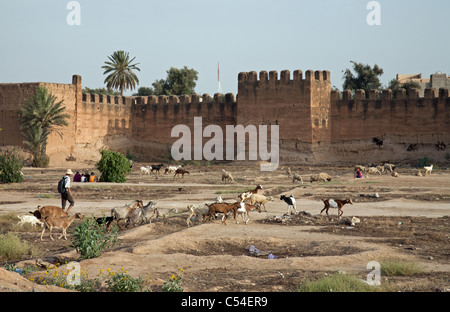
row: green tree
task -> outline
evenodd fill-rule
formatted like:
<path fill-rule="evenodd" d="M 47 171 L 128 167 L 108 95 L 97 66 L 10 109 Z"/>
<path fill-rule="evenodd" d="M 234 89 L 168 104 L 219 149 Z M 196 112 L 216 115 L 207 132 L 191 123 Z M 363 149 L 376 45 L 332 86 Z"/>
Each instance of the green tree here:
<path fill-rule="evenodd" d="M 401 83 L 395 78 L 391 80 L 388 85 L 387 88 L 392 90 L 393 95 L 396 96 L 398 89 L 403 88 L 406 90 L 406 94 L 409 95 L 412 89 L 421 89 L 421 87 L 419 83 L 415 81 L 408 81 L 404 83 Z"/>
<path fill-rule="evenodd" d="M 382 87 L 379 77 L 383 74 L 383 69 L 376 64 L 372 67 L 367 64 L 358 63 L 354 61 L 350 61 L 353 65 L 354 75 L 350 69 L 345 69 L 343 77 L 344 80 L 343 87 L 344 90 L 353 90 L 362 89 L 366 91 L 366 93 L 372 89 L 381 89 Z"/>
<path fill-rule="evenodd" d="M 46 87 L 39 86 L 36 91 L 35 95 L 30 99 L 26 99 L 25 102 L 20 111 L 21 126 L 22 134 L 25 139 L 24 143 L 27 149 L 32 153 L 34 165 L 38 166 L 37 159 L 39 158 L 44 159 L 44 164 L 48 164 L 48 159 L 46 155 L 46 148 L 48 135 L 53 131 L 55 131 L 62 136 L 62 134 L 56 127 L 67 126 L 68 124 L 67 120 L 70 116 L 64 112 L 66 108 L 63 104 L 63 101 L 57 101 L 56 96 L 50 93 Z"/>
<path fill-rule="evenodd" d="M 101 173 L 100 182 L 114 182 L 121 183 L 126 182 L 126 174 L 130 173 L 131 171 L 130 161 L 126 157 L 120 153 L 113 151 L 102 150 L 101 153 L 102 156 L 100 160 L 97 164 L 97 168 Z"/>
<path fill-rule="evenodd" d="M 110 56 L 108 56 L 109 61 L 104 62 L 107 64 L 101 67 L 105 70 L 103 74 L 108 75 L 103 82 L 106 83 L 108 89 L 114 88 L 120 90 L 120 95 L 122 96 L 125 89 L 133 90 L 139 82 L 139 81 L 136 75 L 133 70 L 141 71 L 137 66 L 139 63 L 132 64 L 135 58 L 130 59 L 129 53 L 121 50 L 115 52 Z"/>
<path fill-rule="evenodd" d="M 195 91 L 196 82 L 198 79 L 198 73 L 196 70 L 188 68 L 189 67 L 185 66 L 180 69 L 172 67 L 167 71 L 167 75 L 166 79 L 157 80 L 151 85 L 154 87 L 142 87 L 138 89 L 138 93 L 134 94 L 139 96 L 158 95 L 181 95 L 185 94 L 190 95 L 197 93 Z"/>

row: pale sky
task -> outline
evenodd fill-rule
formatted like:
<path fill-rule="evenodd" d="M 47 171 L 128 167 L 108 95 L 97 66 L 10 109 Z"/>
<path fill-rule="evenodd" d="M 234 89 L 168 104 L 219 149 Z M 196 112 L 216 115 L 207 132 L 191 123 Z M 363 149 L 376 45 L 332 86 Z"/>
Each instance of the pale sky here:
<path fill-rule="evenodd" d="M 350 60 L 372 65 L 377 64 L 385 70 L 381 82 L 386 85 L 397 73 L 408 74 L 422 73 L 425 79 L 438 70 L 450 74 L 450 58 L 449 23 L 450 0 L 380 0 L 380 25 L 369 25 L 366 18 L 373 10 L 367 9 L 368 0 L 326 0 L 312 1 L 290 0 L 166 0 L 162 1 L 118 0 L 78 0 L 80 7 L 80 25 L 68 25 L 66 16 L 74 11 L 66 8 L 68 0 L 17 0 L 0 2 L 0 83 L 21 82 L 44 82 L 71 83 L 72 74 L 82 75 L 83 87 L 97 88 L 105 86 L 102 65 L 115 50 L 126 50 L 139 64 L 141 71 L 137 73 L 141 86 L 150 86 L 157 79 L 165 79 L 167 70 L 171 67 L 181 68 L 185 65 L 198 71 L 199 77 L 195 91 L 199 94 L 208 93 L 212 95 L 217 92 L 217 65 L 220 61 L 220 77 L 223 93 L 237 93 L 237 75 L 241 71 L 282 70 L 330 70 L 332 85 L 342 89 L 342 71 L 351 66 Z"/>

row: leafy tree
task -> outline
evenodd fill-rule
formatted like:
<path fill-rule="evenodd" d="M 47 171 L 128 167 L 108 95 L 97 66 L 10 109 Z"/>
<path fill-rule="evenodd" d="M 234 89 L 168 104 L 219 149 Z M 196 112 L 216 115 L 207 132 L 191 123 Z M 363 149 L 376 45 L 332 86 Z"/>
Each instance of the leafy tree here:
<path fill-rule="evenodd" d="M 167 78 L 165 79 L 156 80 L 152 85 L 154 87 L 142 87 L 138 89 L 138 93 L 134 95 L 146 96 L 151 95 L 181 95 L 185 94 L 190 95 L 195 94 L 195 90 L 196 82 L 198 79 L 198 73 L 196 70 L 188 68 L 189 67 L 185 66 L 180 69 L 172 67 L 167 71 Z"/>
<path fill-rule="evenodd" d="M 353 65 L 354 75 L 350 69 L 345 69 L 343 77 L 344 81 L 343 85 L 343 89 L 353 90 L 362 89 L 366 91 L 366 93 L 372 89 L 381 89 L 382 87 L 379 77 L 383 74 L 383 69 L 376 64 L 372 67 L 367 64 L 358 63 L 354 61 L 350 61 Z"/>
<path fill-rule="evenodd" d="M 23 176 L 21 171 L 24 165 L 24 159 L 20 156 L 19 151 L 15 148 L 8 150 L 0 151 L 0 182 L 7 183 L 19 183 L 23 181 Z"/>
<path fill-rule="evenodd" d="M 133 90 L 139 82 L 139 81 L 136 75 L 133 70 L 141 71 L 137 66 L 139 63 L 132 64 L 135 58 L 130 59 L 129 53 L 121 50 L 115 52 L 110 56 L 108 56 L 109 61 L 104 62 L 107 64 L 101 67 L 105 70 L 104 75 L 108 74 L 104 81 L 107 85 L 108 89 L 114 88 L 115 89 L 119 89 L 122 96 L 125 89 Z"/>
<path fill-rule="evenodd" d="M 131 173 L 131 168 L 129 160 L 125 156 L 120 153 L 113 151 L 102 150 L 101 153 L 102 156 L 100 160 L 97 164 L 97 168 L 101 173 L 100 182 L 114 182 L 121 183 L 126 182 L 126 174 Z"/>
<path fill-rule="evenodd" d="M 62 100 L 58 102 L 55 96 L 49 92 L 47 88 L 39 85 L 32 99 L 26 99 L 20 111 L 22 136 L 23 135 L 25 139 L 24 143 L 27 148 L 33 155 L 33 163 L 35 166 L 48 165 L 48 158 L 46 155 L 46 148 L 48 135 L 53 131 L 55 131 L 62 136 L 62 133 L 56 128 L 62 126 L 67 126 L 68 124 L 67 120 L 70 116 L 68 114 L 64 113 L 66 108 L 63 104 Z M 44 162 L 37 161 L 40 157 Z"/>
<path fill-rule="evenodd" d="M 404 83 L 400 83 L 396 78 L 393 78 L 389 83 L 387 87 L 389 89 L 391 89 L 394 96 L 397 94 L 398 89 L 403 88 L 406 90 L 406 94 L 409 95 L 412 89 L 416 88 L 417 89 L 421 89 L 421 87 L 419 83 L 415 81 L 408 81 Z"/>

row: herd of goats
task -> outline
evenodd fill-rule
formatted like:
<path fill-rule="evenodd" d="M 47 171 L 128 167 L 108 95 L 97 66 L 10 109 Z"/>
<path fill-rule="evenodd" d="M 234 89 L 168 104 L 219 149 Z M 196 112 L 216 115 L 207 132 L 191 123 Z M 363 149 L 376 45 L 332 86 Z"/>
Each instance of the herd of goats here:
<path fill-rule="evenodd" d="M 246 225 L 250 220 L 249 213 L 254 210 L 261 212 L 262 206 L 267 212 L 265 204 L 273 200 L 273 197 L 259 194 L 258 191 L 264 189 L 260 184 L 253 189 L 239 194 L 237 202 L 231 203 L 224 202 L 219 195 L 210 205 L 206 203 L 202 206 L 192 205 L 187 205 L 188 215 L 186 222 L 188 227 L 192 225 L 194 221 L 205 222 L 208 217 L 211 222 L 221 216 L 221 222 L 226 225 L 227 218 L 232 213 L 237 224 L 239 216 Z M 114 222 L 120 227 L 120 222 L 124 222 L 127 227 L 131 224 L 135 226 L 148 223 L 157 218 L 166 218 L 179 212 L 175 209 L 156 207 L 155 201 L 149 201 L 145 206 L 142 200 L 135 200 L 133 203 L 111 209 L 111 215 L 95 219 L 97 223 L 111 229 Z M 62 234 L 59 239 L 63 237 L 67 239 L 67 228 L 72 224 L 74 220 L 83 218 L 80 213 L 69 216 L 60 206 L 39 206 L 29 215 L 19 216 L 19 224 L 30 223 L 34 225 L 40 224 L 43 229 L 40 237 L 41 241 L 47 228 L 53 241 L 52 230 L 56 228 L 62 229 Z M 322 199 L 324 206 L 320 214 L 325 210 L 327 217 L 329 208 L 337 208 L 338 219 L 343 215 L 342 207 L 347 204 L 353 204 L 351 198 L 341 200 L 337 199 Z M 375 168 L 368 168 L 358 165 L 354 167 L 355 172 L 359 170 L 370 173 L 377 173 L 386 171 L 391 172 L 395 177 L 395 166 L 391 164 L 385 164 Z M 280 195 L 280 200 L 284 201 L 288 206 L 287 214 L 297 214 L 295 196 Z M 310 175 L 310 181 L 326 182 L 332 179 L 326 172 L 318 174 Z M 165 169 L 165 173 L 185 174 L 189 172 L 180 167 L 170 166 Z M 234 180 L 230 172 L 222 169 L 222 182 L 233 182 Z M 293 174 L 288 167 L 286 172 L 295 184 L 297 180 L 304 184 L 301 175 Z M 141 173 L 148 173 L 154 170 L 159 171 L 163 165 L 155 165 L 157 166 L 141 167 Z M 433 166 L 425 167 L 425 175 L 430 174 Z"/>

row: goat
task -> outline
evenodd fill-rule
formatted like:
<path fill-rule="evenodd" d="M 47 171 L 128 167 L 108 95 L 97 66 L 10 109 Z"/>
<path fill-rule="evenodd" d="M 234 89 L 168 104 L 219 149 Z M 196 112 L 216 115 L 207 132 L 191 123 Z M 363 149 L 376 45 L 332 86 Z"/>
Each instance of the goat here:
<path fill-rule="evenodd" d="M 160 218 L 161 217 L 165 219 L 166 218 L 167 218 L 173 213 L 177 214 L 178 213 L 178 209 L 176 208 L 155 208 L 151 217 L 150 218 L 150 224 L 152 219 Z"/>
<path fill-rule="evenodd" d="M 376 167 L 369 167 L 367 171 L 370 174 L 377 174 L 377 173 L 381 175 L 381 171 Z"/>
<path fill-rule="evenodd" d="M 29 223 L 34 227 L 37 225 L 43 226 L 43 222 L 36 217 L 36 216 L 23 215 L 21 216 L 17 216 L 20 220 L 17 225 L 20 226 L 24 225 L 25 223 Z"/>
<path fill-rule="evenodd" d="M 160 169 L 165 165 L 162 164 L 158 164 L 160 165 L 153 165 L 151 166 L 151 170 L 152 174 L 154 170 L 155 171 L 159 173 L 160 173 Z"/>
<path fill-rule="evenodd" d="M 213 222 L 214 222 L 212 218 L 215 213 L 222 213 L 225 215 L 222 219 L 222 223 L 226 225 L 226 221 L 228 213 L 232 211 L 234 215 L 234 219 L 236 220 L 236 215 L 237 209 L 241 204 L 241 202 L 236 202 L 231 204 L 225 203 L 215 203 L 208 205 L 207 205 L 209 209 L 208 213 L 209 215 L 209 219 Z"/>
<path fill-rule="evenodd" d="M 182 168 L 182 166 L 180 165 L 176 166 L 169 166 L 166 168 L 165 169 L 164 174 L 171 173 L 175 173 L 176 170 Z"/>
<path fill-rule="evenodd" d="M 296 203 L 295 199 L 293 195 L 291 195 L 288 197 L 284 195 L 281 195 L 280 198 L 280 200 L 282 200 L 288 204 L 288 210 L 287 214 L 289 215 L 290 211 L 290 207 L 293 207 L 295 214 L 297 213 L 296 207 Z"/>
<path fill-rule="evenodd" d="M 261 213 L 261 211 L 260 207 L 255 205 L 251 205 L 246 203 L 241 202 L 240 206 L 236 209 L 237 214 L 241 215 L 242 219 L 246 225 L 250 220 L 249 216 L 249 212 L 255 209 L 260 213 Z M 246 214 L 247 220 L 244 219 L 244 214 L 245 216 Z M 238 223 L 237 219 L 236 222 L 237 223 Z"/>
<path fill-rule="evenodd" d="M 182 176 L 182 178 L 184 178 L 184 174 L 189 174 L 189 171 L 184 170 L 186 169 L 180 168 L 175 171 L 174 179 L 177 175 L 181 174 Z"/>
<path fill-rule="evenodd" d="M 328 174 L 324 173 L 320 173 L 318 174 L 314 174 L 310 176 L 310 181 L 311 183 L 316 181 L 318 182 L 322 182 L 331 181 L 331 177 Z"/>
<path fill-rule="evenodd" d="M 49 216 L 62 217 L 67 217 L 68 215 L 61 207 L 57 206 L 55 206 L 47 205 L 47 206 L 40 207 L 42 206 L 37 206 L 36 210 L 33 212 L 30 211 L 29 213 L 33 214 L 36 218 L 42 220 Z"/>
<path fill-rule="evenodd" d="M 424 166 L 425 171 L 424 176 L 428 174 L 432 175 L 431 174 L 431 172 L 433 168 L 433 164 L 429 165 L 431 166 Z"/>
<path fill-rule="evenodd" d="M 238 197 L 240 200 L 241 201 L 245 201 L 247 199 L 251 197 L 251 195 L 259 193 L 258 192 L 258 190 L 262 190 L 263 189 L 262 185 L 258 184 L 255 188 L 255 189 L 247 191 L 239 195 Z"/>
<path fill-rule="evenodd" d="M 199 220 L 201 215 L 202 219 L 202 222 L 205 222 L 205 219 L 208 214 L 209 210 L 208 204 L 205 203 L 202 207 L 199 207 L 195 205 L 191 205 L 187 206 L 188 212 L 189 210 L 189 215 L 186 221 L 188 228 L 192 223 L 192 219 L 196 219 Z M 217 197 L 216 197 L 213 203 L 223 203 L 223 199 L 219 196 Z"/>
<path fill-rule="evenodd" d="M 259 204 L 259 205 L 263 205 L 264 207 L 265 212 L 267 212 L 265 205 L 267 202 L 272 201 L 273 201 L 273 198 L 271 197 L 265 197 L 264 195 L 258 194 L 252 194 L 250 198 L 250 205 Z"/>
<path fill-rule="evenodd" d="M 145 174 L 150 174 L 152 169 L 152 166 L 147 166 L 145 167 L 140 167 L 140 175 Z"/>
<path fill-rule="evenodd" d="M 287 167 L 286 169 L 286 173 L 290 179 L 291 176 L 292 178 L 292 173 L 290 167 Z"/>
<path fill-rule="evenodd" d="M 192 219 L 196 219 L 199 220 L 201 215 L 202 219 L 203 217 L 202 222 L 204 222 L 206 217 L 207 216 L 209 211 L 209 206 L 208 208 L 207 204 L 204 204 L 203 208 L 202 206 L 201 208 L 195 205 L 191 205 L 187 206 L 189 213 L 189 215 L 186 221 L 187 221 L 187 226 L 189 227 L 192 223 Z"/>
<path fill-rule="evenodd" d="M 227 170 L 222 169 L 222 181 L 224 181 L 233 182 L 234 180 L 230 172 L 226 171 Z"/>
<path fill-rule="evenodd" d="M 115 220 L 114 217 L 110 216 L 105 216 L 97 218 L 96 217 L 96 221 L 98 225 L 101 225 L 106 224 L 106 228 L 109 230 L 113 221 Z"/>
<path fill-rule="evenodd" d="M 349 198 L 350 199 L 341 200 L 335 199 L 337 200 L 329 199 L 322 199 L 322 200 L 324 203 L 324 208 L 321 210 L 320 215 L 325 210 L 328 217 L 329 217 L 328 210 L 330 208 L 338 208 L 338 215 L 339 219 L 341 217 L 343 213 L 342 208 L 345 204 L 353 204 L 351 199 Z"/>
<path fill-rule="evenodd" d="M 384 163 L 383 166 L 386 172 L 392 173 L 394 171 L 395 167 L 395 165 L 394 164 Z"/>
<path fill-rule="evenodd" d="M 146 205 L 141 208 L 135 210 L 131 219 L 135 225 L 134 219 L 135 220 L 137 214 L 138 221 L 140 224 L 148 222 L 148 220 L 146 216 L 150 210 L 154 210 L 157 202 L 149 201 L 147 205 Z"/>
<path fill-rule="evenodd" d="M 49 235 L 52 240 L 54 240 L 52 236 L 52 229 L 55 228 L 61 228 L 62 230 L 62 235 L 57 239 L 61 239 L 64 235 L 64 239 L 67 240 L 67 232 L 66 234 L 67 229 L 72 223 L 75 219 L 82 219 L 82 215 L 80 213 L 76 213 L 76 214 L 70 217 L 66 216 L 67 217 L 59 217 L 49 216 L 44 219 L 44 227 L 42 232 L 41 233 L 40 240 L 42 241 L 43 236 L 46 228 L 48 228 L 50 232 Z"/>
<path fill-rule="evenodd" d="M 133 205 L 127 205 L 120 207 L 116 207 L 111 209 L 111 215 L 116 221 L 119 225 L 119 221 L 124 219 L 125 221 L 126 219 L 126 224 L 128 227 L 129 222 L 132 217 L 134 213 L 134 211 L 138 206 L 142 208 L 143 208 L 143 204 L 141 200 L 135 200 Z"/>
<path fill-rule="evenodd" d="M 300 175 L 296 173 L 292 176 L 293 180 L 293 182 L 294 184 L 296 180 L 300 181 L 302 186 L 303 184 L 303 180 L 301 176 L 302 175 Z"/>

